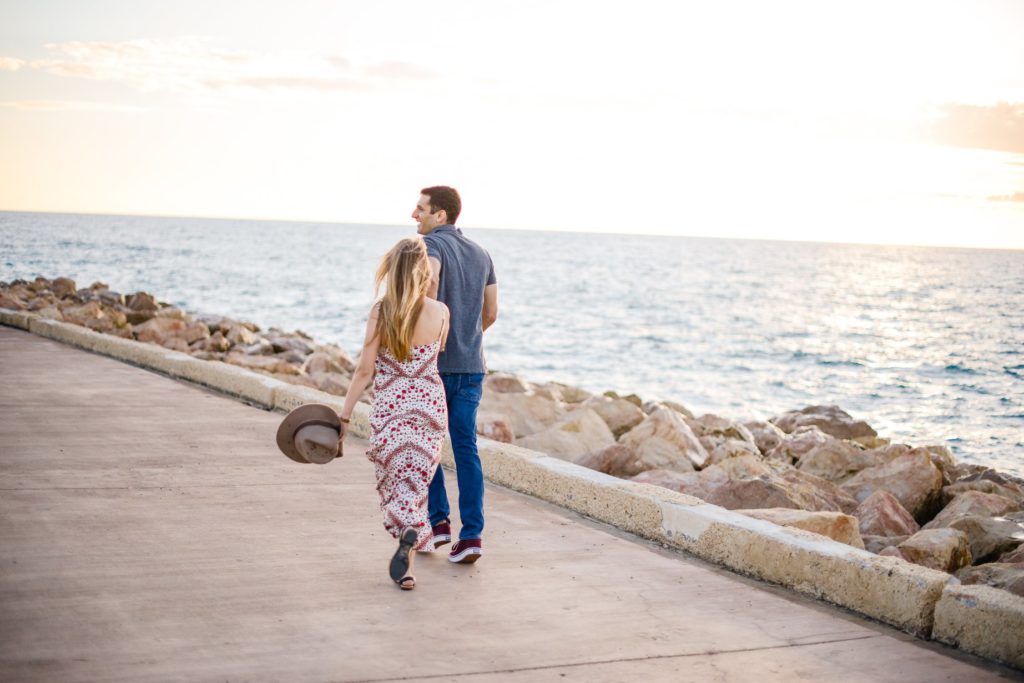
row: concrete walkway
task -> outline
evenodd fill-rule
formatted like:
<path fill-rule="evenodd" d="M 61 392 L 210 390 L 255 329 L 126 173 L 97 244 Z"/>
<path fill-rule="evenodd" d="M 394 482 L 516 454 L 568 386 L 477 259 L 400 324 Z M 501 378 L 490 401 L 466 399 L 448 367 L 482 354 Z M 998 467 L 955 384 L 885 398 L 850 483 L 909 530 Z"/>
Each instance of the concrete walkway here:
<path fill-rule="evenodd" d="M 293 681 L 711 681 L 983 681 L 1020 678 L 1020 674 L 775 588 L 759 584 L 507 490 L 488 487 L 485 557 L 474 566 L 451 565 L 442 554 L 417 558 L 418 589 L 402 593 L 388 580 L 385 567 L 395 544 L 381 527 L 371 467 L 356 441 L 343 459 L 322 467 L 296 465 L 277 452 L 273 435 L 282 417 L 162 376 L 0 326 L 0 681 L 288 680 Z"/>

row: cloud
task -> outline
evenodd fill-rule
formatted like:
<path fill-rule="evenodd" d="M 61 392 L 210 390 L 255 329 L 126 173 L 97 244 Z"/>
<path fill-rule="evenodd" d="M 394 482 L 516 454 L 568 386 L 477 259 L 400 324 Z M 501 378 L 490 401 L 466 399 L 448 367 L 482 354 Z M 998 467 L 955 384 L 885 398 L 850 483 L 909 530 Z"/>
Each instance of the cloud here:
<path fill-rule="evenodd" d="M 29 111 L 95 111 L 132 113 L 146 111 L 144 107 L 105 102 L 55 100 L 23 100 L 0 102 L 0 106 L 13 109 Z"/>
<path fill-rule="evenodd" d="M 0 71 L 9 71 L 13 72 L 17 71 L 24 66 L 26 62 L 24 60 L 8 57 L 0 57 Z"/>
<path fill-rule="evenodd" d="M 266 91 L 283 90 L 325 93 L 367 91 L 399 81 L 413 81 L 438 78 L 436 73 L 414 64 L 397 61 L 384 61 L 356 70 L 348 58 L 337 54 L 319 55 L 301 51 L 287 51 L 268 53 L 225 49 L 212 44 L 211 39 L 203 37 L 181 37 L 173 40 L 137 40 L 117 42 L 75 41 L 43 45 L 54 55 L 48 58 L 26 61 L 13 58 L 0 58 L 0 68 L 15 70 L 24 66 L 60 77 L 123 83 L 140 91 L 180 93 L 208 91 L 249 90 Z"/>
<path fill-rule="evenodd" d="M 1024 202 L 1024 192 L 1017 192 L 1010 195 L 997 195 L 989 196 L 988 200 L 992 201 L 1009 202 Z"/>
<path fill-rule="evenodd" d="M 1019 153 L 1024 153 L 1024 103 L 1002 103 L 991 106 L 978 106 L 950 103 L 939 107 L 930 128 L 930 137 L 934 142 L 959 147 L 976 148 Z"/>

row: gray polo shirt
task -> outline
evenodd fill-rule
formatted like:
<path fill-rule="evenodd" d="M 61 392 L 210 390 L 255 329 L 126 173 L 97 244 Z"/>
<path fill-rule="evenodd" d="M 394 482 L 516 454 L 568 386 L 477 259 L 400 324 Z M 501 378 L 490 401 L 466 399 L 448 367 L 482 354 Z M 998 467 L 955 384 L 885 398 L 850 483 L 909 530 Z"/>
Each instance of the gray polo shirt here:
<path fill-rule="evenodd" d="M 487 251 L 463 235 L 462 231 L 453 225 L 440 225 L 423 237 L 429 255 L 439 260 L 441 264 L 437 298 L 450 308 L 451 318 L 445 351 L 438 358 L 438 368 L 440 373 L 482 373 L 487 371 L 482 346 L 482 312 L 485 286 L 497 283 L 492 261 Z"/>

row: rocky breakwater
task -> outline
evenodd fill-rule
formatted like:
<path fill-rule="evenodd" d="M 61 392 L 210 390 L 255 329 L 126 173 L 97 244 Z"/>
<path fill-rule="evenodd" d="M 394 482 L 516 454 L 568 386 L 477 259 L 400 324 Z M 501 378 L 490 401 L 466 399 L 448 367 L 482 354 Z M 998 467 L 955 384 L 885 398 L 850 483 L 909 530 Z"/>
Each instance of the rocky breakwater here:
<path fill-rule="evenodd" d="M 892 443 L 836 406 L 812 406 L 778 415 L 767 421 L 743 422 L 716 415 L 697 415 L 674 402 L 646 402 L 637 396 L 594 395 L 564 384 L 533 384 L 512 375 L 498 373 L 487 376 L 478 422 L 479 434 L 552 455 L 620 478 L 662 486 L 748 516 L 817 533 L 849 545 L 953 574 L 964 584 L 986 584 L 1024 596 L 1024 481 L 982 466 L 957 462 L 947 446 Z"/>
<path fill-rule="evenodd" d="M 340 396 L 347 392 L 354 366 L 353 359 L 338 346 L 318 343 L 300 331 L 287 332 L 274 328 L 264 331 L 253 323 L 216 315 L 192 314 L 157 299 L 148 292 L 119 293 L 100 281 L 80 289 L 72 279 L 61 277 L 51 280 L 40 277 L 32 281 L 17 280 L 10 283 L 0 283 L 0 308 L 31 312 L 42 317 L 83 326 L 98 332 L 149 343 L 189 354 L 198 359 L 223 362 L 260 372 L 286 382 L 309 387 Z"/>

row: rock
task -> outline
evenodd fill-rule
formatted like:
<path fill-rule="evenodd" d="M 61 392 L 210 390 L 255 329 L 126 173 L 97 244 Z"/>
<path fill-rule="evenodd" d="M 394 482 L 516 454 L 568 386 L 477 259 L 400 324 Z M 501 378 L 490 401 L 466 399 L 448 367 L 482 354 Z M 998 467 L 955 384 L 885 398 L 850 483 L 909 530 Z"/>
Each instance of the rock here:
<path fill-rule="evenodd" d="M 335 361 L 331 355 L 322 351 L 317 351 L 306 357 L 302 366 L 303 372 L 310 375 L 325 372 L 343 372 L 343 367 Z"/>
<path fill-rule="evenodd" d="M 864 550 L 865 545 L 861 537 L 856 518 L 839 512 L 823 511 L 808 511 L 785 508 L 767 508 L 769 509 L 737 510 L 738 513 L 754 518 L 772 522 L 780 526 L 798 528 L 830 538 L 834 540 Z"/>
<path fill-rule="evenodd" d="M 693 418 L 694 414 L 682 404 L 669 400 L 659 401 L 659 405 L 666 407 L 672 410 L 686 418 Z M 650 411 L 644 411 L 648 414 L 654 410 L 653 409 Z"/>
<path fill-rule="evenodd" d="M 0 292 L 0 308 L 12 310 L 25 310 L 26 304 L 20 299 L 14 295 L 8 292 Z"/>
<path fill-rule="evenodd" d="M 967 537 L 964 533 L 955 529 L 944 528 L 919 531 L 895 547 L 902 558 L 909 562 L 949 573 L 954 572 L 962 567 L 970 565 L 972 557 Z"/>
<path fill-rule="evenodd" d="M 635 452 L 631 449 L 618 443 L 614 443 L 598 451 L 590 453 L 576 460 L 576 464 L 617 477 L 624 478 L 634 477 L 644 472 L 642 464 L 636 456 Z M 669 470 L 649 470 L 660 472 L 669 472 Z"/>
<path fill-rule="evenodd" d="M 730 458 L 748 455 L 760 457 L 761 454 L 756 445 L 750 442 L 731 438 L 716 436 L 704 436 L 699 438 L 701 443 L 709 453 L 708 464 L 718 463 Z"/>
<path fill-rule="evenodd" d="M 977 479 L 979 480 L 961 480 L 944 487 L 942 491 L 942 497 L 945 504 L 947 504 L 960 494 L 969 491 L 976 491 L 1001 496 L 1024 505 L 1024 492 L 1014 485 L 1003 485 L 990 480 Z"/>
<path fill-rule="evenodd" d="M 707 437 L 720 437 L 745 441 L 756 447 L 755 439 L 748 429 L 739 423 L 713 414 L 706 414 L 696 418 L 688 418 L 684 416 L 684 420 L 698 438 Z"/>
<path fill-rule="evenodd" d="M 549 383 L 549 385 L 558 387 L 564 402 L 572 404 L 581 403 L 592 397 L 594 395 L 578 387 L 555 382 Z"/>
<path fill-rule="evenodd" d="M 928 445 L 921 448 L 930 454 L 932 461 L 944 474 L 954 469 L 957 463 L 950 449 L 944 445 Z"/>
<path fill-rule="evenodd" d="M 928 455 L 920 452 L 910 452 L 896 458 L 888 463 L 863 470 L 840 485 L 842 489 L 861 503 L 877 490 L 885 490 L 895 496 L 903 507 L 920 523 L 931 516 L 939 501 L 943 482 L 942 474 L 932 462 Z"/>
<path fill-rule="evenodd" d="M 1010 563 L 999 562 L 964 568 L 956 573 L 957 578 L 964 584 L 970 585 L 975 584 L 983 584 L 1002 589 L 1019 596 L 1024 597 L 1024 562 Z"/>
<path fill-rule="evenodd" d="M 101 292 L 99 292 L 99 299 L 101 303 L 107 306 L 125 305 L 125 299 L 122 294 L 108 289 Z"/>
<path fill-rule="evenodd" d="M 154 343 L 162 345 L 168 338 L 175 337 L 186 329 L 187 325 L 184 321 L 171 318 L 153 318 L 153 319 L 133 327 L 133 332 L 137 341 Z"/>
<path fill-rule="evenodd" d="M 153 317 L 160 318 L 171 318 L 189 322 L 191 319 L 186 312 L 179 308 L 172 306 L 167 306 L 161 308 L 154 313 Z"/>
<path fill-rule="evenodd" d="M 218 330 L 218 331 L 212 334 L 208 339 L 203 342 L 203 349 L 206 351 L 216 353 L 223 353 L 228 351 L 231 346 L 230 342 L 223 336 L 222 332 Z"/>
<path fill-rule="evenodd" d="M 286 351 L 272 354 L 277 358 L 289 363 L 300 367 L 304 364 L 305 356 L 299 351 L 291 349 L 284 350 Z M 277 348 L 277 346 L 272 345 L 271 350 Z"/>
<path fill-rule="evenodd" d="M 1017 549 L 1024 543 L 1024 526 L 1008 519 L 979 516 L 971 516 L 957 519 L 950 524 L 948 528 L 957 529 L 966 535 L 971 548 L 971 553 L 975 563 L 980 563 L 995 559 L 1002 555 Z"/>
<path fill-rule="evenodd" d="M 310 340 L 302 336 L 297 335 L 289 335 L 273 328 L 266 336 L 267 341 L 271 343 L 275 354 L 279 354 L 287 351 L 291 351 L 303 358 L 315 352 L 315 344 Z"/>
<path fill-rule="evenodd" d="M 985 493 L 980 491 L 967 490 L 955 497 L 933 520 L 926 524 L 924 528 L 936 528 L 949 526 L 958 519 L 972 516 L 995 517 L 1020 510 L 1021 506 L 1018 502 L 996 494 Z"/>
<path fill-rule="evenodd" d="M 64 319 L 60 309 L 55 306 L 48 306 L 36 311 L 36 314 L 44 318 L 51 319 L 59 321 L 63 321 Z"/>
<path fill-rule="evenodd" d="M 316 347 L 316 351 L 327 354 L 331 361 L 345 373 L 351 375 L 355 368 L 355 361 L 344 350 L 337 346 L 332 344 L 324 344 Z"/>
<path fill-rule="evenodd" d="M 184 329 L 178 335 L 189 344 L 202 340 L 208 339 L 211 335 L 209 330 L 203 322 L 193 321 L 188 323 Z"/>
<path fill-rule="evenodd" d="M 84 326 L 88 320 L 96 320 L 104 317 L 104 312 L 102 306 L 96 301 L 90 301 L 81 305 L 65 305 L 60 307 L 65 321 Z"/>
<path fill-rule="evenodd" d="M 766 454 L 779 445 L 785 439 L 786 434 L 775 425 L 769 422 L 759 421 L 749 421 L 742 424 L 751 434 L 757 447 L 762 454 Z"/>
<path fill-rule="evenodd" d="M 516 440 L 516 445 L 566 460 L 573 461 L 589 453 L 600 450 L 607 446 L 615 443 L 614 437 L 606 424 L 596 412 L 587 408 L 581 408 L 571 413 L 545 430 Z"/>
<path fill-rule="evenodd" d="M 276 379 L 290 384 L 307 387 L 319 390 L 319 386 L 313 378 L 305 375 L 292 375 L 288 374 L 272 373 L 272 376 Z"/>
<path fill-rule="evenodd" d="M 877 490 L 865 499 L 856 509 L 853 514 L 859 521 L 859 531 L 863 536 L 908 537 L 918 532 L 920 527 L 913 517 L 900 503 L 897 498 L 885 490 Z"/>
<path fill-rule="evenodd" d="M 347 394 L 350 384 L 350 380 L 349 376 L 342 373 L 332 372 L 321 372 L 316 373 L 311 376 L 320 390 L 333 395 L 343 396 Z M 289 367 L 295 367 L 290 364 Z"/>
<path fill-rule="evenodd" d="M 153 313 L 160 308 L 154 296 L 148 293 L 139 291 L 133 294 L 128 297 L 126 304 L 132 311 L 143 311 Z"/>
<path fill-rule="evenodd" d="M 530 390 L 526 382 L 517 376 L 507 373 L 493 373 L 486 376 L 484 384 L 484 390 L 499 393 L 526 393 Z"/>
<path fill-rule="evenodd" d="M 883 464 L 878 455 L 860 448 L 848 442 L 817 431 L 816 433 L 798 432 L 793 435 L 779 447 L 785 449 L 794 454 L 799 453 L 796 464 L 799 470 L 839 483 L 845 481 L 860 471 Z"/>
<path fill-rule="evenodd" d="M 242 324 L 234 324 L 224 335 L 232 345 L 249 345 L 255 342 L 256 338 L 252 331 Z"/>
<path fill-rule="evenodd" d="M 633 451 L 640 462 L 644 465 L 643 469 L 666 469 L 678 471 L 687 471 L 694 468 L 701 468 L 707 463 L 709 455 L 682 417 L 677 413 L 667 408 L 659 408 L 646 417 L 642 422 L 620 438 L 619 443 Z"/>
<path fill-rule="evenodd" d="M 300 370 L 294 366 L 275 358 L 268 356 L 251 356 L 239 353 L 231 352 L 225 356 L 224 361 L 231 364 L 248 369 L 255 370 L 259 370 L 273 374 L 287 374 L 296 375 L 300 374 Z"/>
<path fill-rule="evenodd" d="M 55 296 L 62 299 L 74 295 L 77 290 L 77 287 L 74 280 L 64 277 L 57 277 L 51 284 L 51 289 Z"/>
<path fill-rule="evenodd" d="M 504 393 L 484 392 L 479 410 L 484 412 L 505 415 L 508 419 L 515 436 L 521 438 L 545 430 L 566 415 L 566 409 L 558 403 L 547 398 L 521 393 Z"/>
<path fill-rule="evenodd" d="M 890 547 L 894 547 L 906 540 L 910 536 L 884 536 L 862 535 L 862 539 L 865 545 L 865 549 L 876 554 L 881 554 L 883 550 Z"/>
<path fill-rule="evenodd" d="M 782 442 L 766 454 L 767 458 L 790 464 L 795 464 L 807 453 L 814 449 L 824 447 L 831 443 L 834 439 L 816 427 L 811 426 L 800 428 L 785 437 Z"/>
<path fill-rule="evenodd" d="M 632 477 L 632 481 L 660 486 L 664 488 L 679 492 L 686 493 L 694 489 L 694 481 L 699 476 L 699 472 L 691 472 L 687 473 L 670 470 L 658 469 L 650 469 L 642 472 Z"/>
<path fill-rule="evenodd" d="M 852 440 L 865 437 L 876 437 L 878 433 L 864 421 L 857 420 L 837 406 L 809 406 L 799 410 L 789 411 L 769 420 L 785 432 L 790 433 L 803 426 L 815 426 L 825 433 L 837 438 Z"/>
<path fill-rule="evenodd" d="M 544 397 L 556 402 L 557 403 L 562 403 L 563 401 L 562 392 L 560 387 L 554 385 L 550 384 L 536 385 L 531 385 L 530 392 L 534 395 Z"/>
<path fill-rule="evenodd" d="M 998 563 L 1024 563 L 1024 543 L 1015 549 L 1002 555 L 998 559 Z"/>
<path fill-rule="evenodd" d="M 582 405 L 596 412 L 605 422 L 616 439 L 643 421 L 645 417 L 644 412 L 632 403 L 623 399 L 617 399 L 601 396 L 595 396 L 584 401 Z"/>
<path fill-rule="evenodd" d="M 167 337 L 159 345 L 172 350 L 187 353 L 191 350 L 187 342 L 183 339 L 179 337 Z"/>
<path fill-rule="evenodd" d="M 505 443 L 512 443 L 514 440 L 514 434 L 508 418 L 501 415 L 486 413 L 478 413 L 477 418 L 477 434 L 493 440 Z"/>
<path fill-rule="evenodd" d="M 251 344 L 236 344 L 232 350 L 238 353 L 243 353 L 249 355 L 274 355 L 274 346 L 267 340 L 262 338 L 258 338 Z M 296 365 L 302 366 L 306 358 L 300 354 Z"/>

